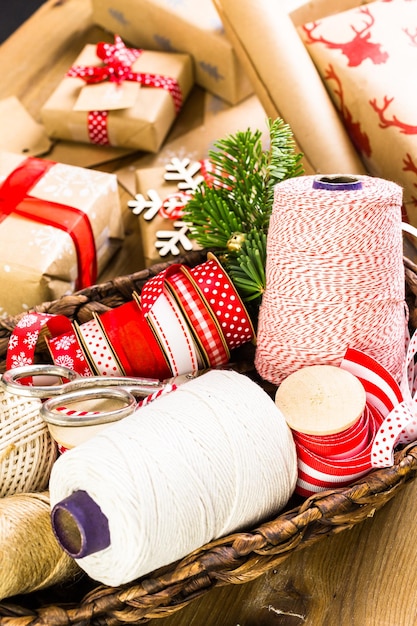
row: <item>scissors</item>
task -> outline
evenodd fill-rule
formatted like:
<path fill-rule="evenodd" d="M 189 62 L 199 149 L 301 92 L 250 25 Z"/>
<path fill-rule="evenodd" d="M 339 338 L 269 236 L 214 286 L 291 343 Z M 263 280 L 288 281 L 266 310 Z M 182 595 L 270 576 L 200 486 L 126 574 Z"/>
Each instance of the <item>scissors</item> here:
<path fill-rule="evenodd" d="M 98 376 L 84 377 L 68 367 L 58 365 L 42 364 L 35 364 L 9 369 L 0 376 L 0 384 L 6 391 L 27 397 L 44 399 L 40 411 L 42 417 L 49 423 L 62 426 L 74 425 L 95 425 L 119 420 L 133 413 L 139 406 L 137 397 L 146 397 L 156 392 L 171 389 L 202 374 L 205 370 L 201 370 L 162 380 L 150 378 L 132 377 L 114 377 Z M 73 402 L 96 400 L 114 400 L 122 403 L 122 407 L 96 412 L 80 411 L 69 415 L 58 410 Z M 40 377 L 44 384 L 21 384 L 20 380 L 26 378 L 32 378 Z M 45 384 L 51 377 L 55 378 L 54 384 Z"/>

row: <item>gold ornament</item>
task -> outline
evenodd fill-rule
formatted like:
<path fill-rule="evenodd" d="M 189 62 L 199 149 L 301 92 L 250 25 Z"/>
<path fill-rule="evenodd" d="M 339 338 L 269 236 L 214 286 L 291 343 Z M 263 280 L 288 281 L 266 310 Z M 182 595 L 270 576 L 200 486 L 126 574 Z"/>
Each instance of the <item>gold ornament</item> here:
<path fill-rule="evenodd" d="M 246 237 L 245 233 L 239 232 L 234 232 L 227 242 L 226 246 L 229 251 L 232 252 L 239 252 L 246 238 Z"/>

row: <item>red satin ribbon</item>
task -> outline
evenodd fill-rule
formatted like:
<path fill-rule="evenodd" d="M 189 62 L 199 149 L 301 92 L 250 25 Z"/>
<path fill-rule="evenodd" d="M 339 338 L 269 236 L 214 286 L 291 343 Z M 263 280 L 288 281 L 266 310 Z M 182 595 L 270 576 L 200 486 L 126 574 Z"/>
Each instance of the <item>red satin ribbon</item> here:
<path fill-rule="evenodd" d="M 161 379 L 169 378 L 172 374 L 162 350 L 142 313 L 140 306 L 135 299 L 114 309 L 107 311 L 96 318 L 99 322 L 104 334 L 121 364 L 127 376 L 140 376 Z"/>
<path fill-rule="evenodd" d="M 77 256 L 78 272 L 76 284 L 76 289 L 80 289 L 90 286 L 96 281 L 97 275 L 96 252 L 94 237 L 88 216 L 82 211 L 76 208 L 51 201 L 42 200 L 29 195 L 30 191 L 42 177 L 55 163 L 51 161 L 29 157 L 22 162 L 6 179 L 0 186 L 0 222 L 12 213 L 62 230 L 68 233 L 71 237 L 75 247 Z"/>

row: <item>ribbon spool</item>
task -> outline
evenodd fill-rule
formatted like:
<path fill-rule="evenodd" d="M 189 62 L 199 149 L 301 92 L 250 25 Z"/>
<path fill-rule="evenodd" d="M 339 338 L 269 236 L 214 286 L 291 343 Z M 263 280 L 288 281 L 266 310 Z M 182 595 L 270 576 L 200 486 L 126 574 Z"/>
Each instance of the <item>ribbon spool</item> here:
<path fill-rule="evenodd" d="M 417 438 L 417 419 L 414 399 L 417 379 L 414 358 L 417 352 L 417 334 L 408 340 L 407 352 L 401 386 L 383 366 L 367 354 L 351 348 L 346 351 L 339 368 L 323 365 L 306 367 L 290 375 L 280 386 L 276 393 L 276 403 L 283 412 L 292 430 L 297 452 L 298 466 L 297 493 L 305 498 L 325 489 L 349 485 L 375 468 L 389 467 L 393 465 L 395 448 L 400 445 L 406 445 Z M 364 396 L 365 392 L 366 403 L 362 412 Z"/>
<path fill-rule="evenodd" d="M 347 371 L 335 366 L 320 365 L 302 368 L 285 379 L 276 392 L 275 401 L 285 418 L 293 433 L 298 459 L 298 478 L 296 492 L 305 497 L 312 495 L 311 485 L 323 489 L 352 482 L 352 477 L 363 473 L 363 462 L 370 458 L 370 447 L 378 427 L 382 422 L 382 417 L 376 422 L 369 419 L 369 409 L 366 405 L 366 395 L 364 387 L 354 375 Z"/>
<path fill-rule="evenodd" d="M 297 475 L 296 453 L 291 433 L 282 415 L 269 396 L 255 383 L 243 375 L 232 371 L 212 370 L 182 385 L 172 393 L 161 396 L 132 415 L 102 431 L 90 440 L 67 452 L 55 463 L 50 482 L 53 528 L 62 546 L 92 578 L 113 586 L 128 582 L 181 558 L 211 540 L 265 519 L 282 508 L 293 492 Z"/>
<path fill-rule="evenodd" d="M 57 542 L 53 533 L 51 523 L 49 493 L 45 491 L 40 493 L 15 494 L 0 499 L 0 551 L 1 557 L 0 580 L 0 600 L 19 594 L 29 593 L 68 581 L 81 573 L 77 564 L 62 549 Z"/>
<path fill-rule="evenodd" d="M 284 181 L 276 186 L 267 242 L 266 287 L 259 313 L 255 366 L 262 377 L 277 385 L 299 368 L 318 364 L 339 365 L 348 346 L 364 351 L 381 363 L 398 381 L 401 377 L 404 359 L 405 327 L 404 277 L 401 224 L 402 189 L 395 183 L 367 176 L 356 177 L 335 175 L 321 177 L 305 176 Z"/>

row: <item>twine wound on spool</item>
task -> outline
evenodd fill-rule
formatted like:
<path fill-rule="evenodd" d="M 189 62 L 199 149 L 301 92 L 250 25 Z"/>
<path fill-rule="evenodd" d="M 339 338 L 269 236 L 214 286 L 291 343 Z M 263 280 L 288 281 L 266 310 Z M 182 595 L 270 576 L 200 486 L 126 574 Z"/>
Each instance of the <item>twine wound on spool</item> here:
<path fill-rule="evenodd" d="M 17 494 L 0 499 L 0 551 L 1 557 L 0 580 L 0 600 L 14 595 L 30 593 L 60 583 L 65 582 L 78 575 L 81 571 L 76 562 L 67 555 L 58 544 L 53 533 L 50 518 L 50 504 L 48 492 Z"/>
<path fill-rule="evenodd" d="M 160 397 L 122 421 L 110 426 L 90 440 L 67 452 L 55 463 L 50 482 L 53 527 L 60 543 L 92 578 L 109 585 L 123 584 L 182 558 L 211 540 L 264 520 L 284 507 L 293 492 L 297 476 L 297 464 L 292 434 L 272 399 L 255 383 L 237 372 L 212 370 L 181 386 L 172 393 Z"/>
<path fill-rule="evenodd" d="M 399 381 L 404 360 L 405 331 L 404 274 L 402 251 L 401 215 L 402 189 L 394 183 L 371 177 L 324 177 L 305 176 L 280 182 L 276 187 L 267 243 L 266 287 L 259 313 L 255 366 L 262 377 L 278 386 L 286 377 L 302 367 L 314 365 L 339 365 L 347 348 L 352 347 L 367 353 L 377 360 Z"/>
<path fill-rule="evenodd" d="M 20 493 L 43 490 L 47 487 L 52 466 L 57 456 L 57 449 L 46 424 L 40 415 L 41 402 L 38 398 L 29 399 L 13 393 L 0 389 L 0 497 Z"/>

